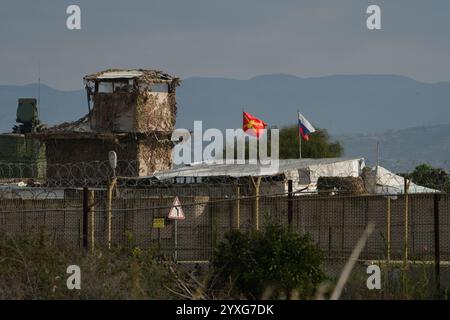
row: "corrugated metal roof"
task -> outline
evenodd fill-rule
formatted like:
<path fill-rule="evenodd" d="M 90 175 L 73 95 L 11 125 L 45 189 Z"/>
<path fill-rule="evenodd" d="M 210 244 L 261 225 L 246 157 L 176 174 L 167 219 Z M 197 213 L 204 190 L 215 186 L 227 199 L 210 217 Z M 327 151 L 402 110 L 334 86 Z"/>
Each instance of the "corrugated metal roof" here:
<path fill-rule="evenodd" d="M 148 82 L 172 82 L 179 83 L 179 78 L 170 75 L 159 70 L 133 69 L 108 69 L 103 71 L 85 76 L 84 79 L 86 81 L 103 80 L 112 79 L 137 79 L 141 81 Z"/>
<path fill-rule="evenodd" d="M 96 78 L 100 79 L 130 79 L 138 77 L 143 75 L 143 72 L 135 70 L 123 70 L 121 71 L 117 71 L 105 72 L 101 74 Z"/>

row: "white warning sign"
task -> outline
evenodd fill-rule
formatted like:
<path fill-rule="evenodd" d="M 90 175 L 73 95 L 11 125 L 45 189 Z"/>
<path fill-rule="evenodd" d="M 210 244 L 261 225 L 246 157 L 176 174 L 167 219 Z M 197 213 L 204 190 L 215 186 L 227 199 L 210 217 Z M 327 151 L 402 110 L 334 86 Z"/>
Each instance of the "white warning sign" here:
<path fill-rule="evenodd" d="M 175 197 L 173 204 L 170 210 L 168 215 L 168 219 L 177 220 L 184 220 L 185 218 L 185 216 L 181 206 L 181 203 L 178 197 Z"/>

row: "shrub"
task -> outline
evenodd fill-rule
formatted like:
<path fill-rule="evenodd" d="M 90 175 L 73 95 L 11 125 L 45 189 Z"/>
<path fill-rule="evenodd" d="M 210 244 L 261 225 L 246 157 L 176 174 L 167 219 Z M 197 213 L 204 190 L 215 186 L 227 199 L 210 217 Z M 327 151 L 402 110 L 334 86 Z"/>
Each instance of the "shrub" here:
<path fill-rule="evenodd" d="M 443 169 L 439 168 L 435 168 L 428 164 L 422 164 L 417 166 L 411 174 L 410 177 L 414 183 L 433 189 L 437 189 L 442 191 L 446 191 L 450 190 L 450 185 L 449 174 Z"/>
<path fill-rule="evenodd" d="M 216 272 L 219 272 L 222 280 L 231 280 L 239 291 L 247 297 L 258 298 L 267 290 L 271 290 L 276 295 L 289 297 L 293 292 L 297 292 L 301 298 L 310 298 L 314 293 L 316 286 L 326 278 L 321 266 L 322 262 L 322 253 L 313 242 L 309 235 L 303 236 L 279 226 L 273 225 L 266 227 L 263 231 L 246 233 L 235 231 L 226 234 L 225 240 L 217 246 L 214 253 L 213 266 Z"/>

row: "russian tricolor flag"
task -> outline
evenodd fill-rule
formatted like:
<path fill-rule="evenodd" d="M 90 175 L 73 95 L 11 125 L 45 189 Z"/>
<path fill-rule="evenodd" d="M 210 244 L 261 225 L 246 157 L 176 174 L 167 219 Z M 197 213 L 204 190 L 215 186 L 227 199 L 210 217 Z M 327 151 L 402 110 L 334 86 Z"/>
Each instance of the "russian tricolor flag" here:
<path fill-rule="evenodd" d="M 299 130 L 300 134 L 305 141 L 308 141 L 309 139 L 309 135 L 317 130 L 315 130 L 315 129 L 310 123 L 302 114 L 298 113 L 298 118 Z"/>

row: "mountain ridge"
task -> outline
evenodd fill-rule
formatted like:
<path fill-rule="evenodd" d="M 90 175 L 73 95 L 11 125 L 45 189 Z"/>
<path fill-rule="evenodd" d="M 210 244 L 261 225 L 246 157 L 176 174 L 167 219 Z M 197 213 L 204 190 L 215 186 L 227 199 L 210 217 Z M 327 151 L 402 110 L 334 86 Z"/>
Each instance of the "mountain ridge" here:
<path fill-rule="evenodd" d="M 345 156 L 352 157 L 363 157 L 370 163 L 374 165 L 376 161 L 377 143 L 379 143 L 379 157 L 381 161 L 387 163 L 389 167 L 397 167 L 410 170 L 420 163 L 428 163 L 448 169 L 450 168 L 450 123 L 428 126 L 422 126 L 414 127 L 398 130 L 392 130 L 382 133 L 335 135 L 331 137 L 343 144 Z"/>
<path fill-rule="evenodd" d="M 340 139 L 349 155 L 373 154 L 373 139 L 397 141 L 398 146 L 387 144 L 386 154 L 401 158 L 405 152 L 423 159 L 423 154 L 417 152 L 407 136 L 411 131 L 402 132 L 411 128 L 427 136 L 424 140 L 418 136 L 416 140 L 424 144 L 421 150 L 432 150 L 427 145 L 434 145 L 433 150 L 429 157 L 442 159 L 447 151 L 447 136 L 450 132 L 445 129 L 440 130 L 442 137 L 435 134 L 431 128 L 438 126 L 446 126 L 450 119 L 450 82 L 425 83 L 402 75 L 332 75 L 320 77 L 302 77 L 286 74 L 267 74 L 253 77 L 249 79 L 233 79 L 222 77 L 192 77 L 184 79 L 177 91 L 178 112 L 177 127 L 191 129 L 194 120 L 203 120 L 203 128 L 236 128 L 241 126 L 243 109 L 262 119 L 271 125 L 282 126 L 296 124 L 297 109 L 318 128 L 326 128 L 332 136 Z M 85 90 L 59 90 L 45 84 L 41 84 L 41 98 L 40 115 L 43 122 L 51 125 L 68 121 L 75 121 L 88 112 Z M 38 85 L 34 83 L 20 86 L 10 85 L 0 85 L 0 132 L 10 132 L 14 125 L 18 97 L 36 97 L 38 93 Z M 363 145 L 371 143 L 371 152 Z M 429 142 L 437 140 L 440 146 Z M 397 148 L 404 153 L 396 152 Z"/>

